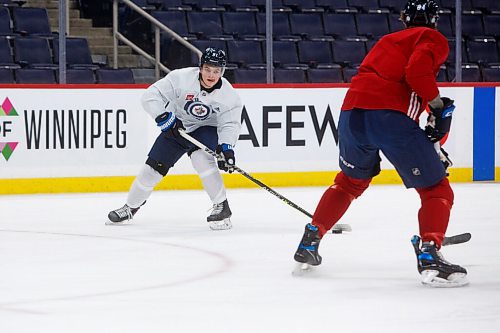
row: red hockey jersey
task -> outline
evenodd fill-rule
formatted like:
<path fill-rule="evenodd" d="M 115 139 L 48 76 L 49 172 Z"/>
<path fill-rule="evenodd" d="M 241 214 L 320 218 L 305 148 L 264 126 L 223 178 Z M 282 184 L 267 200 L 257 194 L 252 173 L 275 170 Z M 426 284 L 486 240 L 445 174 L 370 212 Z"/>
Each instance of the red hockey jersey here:
<path fill-rule="evenodd" d="M 435 98 L 439 93 L 436 83 L 436 79 L 440 66 L 446 61 L 449 51 L 447 39 L 436 30 L 424 27 L 414 27 L 386 35 L 375 45 L 362 62 L 357 75 L 353 77 L 352 82 L 344 100 L 342 110 L 349 110 L 354 108 L 369 109 L 389 109 L 403 112 L 413 119 L 417 119 L 429 101 Z"/>

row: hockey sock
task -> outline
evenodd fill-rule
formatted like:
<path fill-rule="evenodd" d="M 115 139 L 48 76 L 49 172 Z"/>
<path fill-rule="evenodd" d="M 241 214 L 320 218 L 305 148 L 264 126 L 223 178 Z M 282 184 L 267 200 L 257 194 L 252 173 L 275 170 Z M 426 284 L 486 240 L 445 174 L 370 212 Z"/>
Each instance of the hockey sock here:
<path fill-rule="evenodd" d="M 160 182 L 163 177 L 161 174 L 156 171 L 150 166 L 145 164 L 142 167 L 139 173 L 135 179 L 129 191 L 127 199 L 127 205 L 132 208 L 137 208 L 141 206 L 149 197 L 153 191 L 154 187 Z"/>
<path fill-rule="evenodd" d="M 223 181 L 216 162 L 214 158 L 205 152 L 201 150 L 195 150 L 191 155 L 191 160 L 193 167 L 198 174 L 202 182 L 204 188 L 213 203 L 214 204 L 218 204 L 226 200 L 226 193 Z"/>
<path fill-rule="evenodd" d="M 353 200 L 361 195 L 369 186 L 371 179 L 354 179 L 340 172 L 336 177 L 333 185 L 326 190 L 319 202 L 313 216 L 312 224 L 318 227 L 320 237 L 322 237 L 345 213 Z"/>
<path fill-rule="evenodd" d="M 425 242 L 434 241 L 438 249 L 440 248 L 447 229 L 451 210 L 453 203 L 454 195 L 447 178 L 444 178 L 442 181 L 432 187 L 416 189 L 421 198 L 421 207 L 418 213 L 419 226 L 421 238 Z"/>

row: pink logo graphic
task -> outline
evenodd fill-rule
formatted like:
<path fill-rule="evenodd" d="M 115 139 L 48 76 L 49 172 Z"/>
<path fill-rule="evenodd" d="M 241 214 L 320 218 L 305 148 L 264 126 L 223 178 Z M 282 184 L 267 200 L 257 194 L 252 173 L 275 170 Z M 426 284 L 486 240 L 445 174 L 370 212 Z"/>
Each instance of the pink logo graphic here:
<path fill-rule="evenodd" d="M 1 105 L 0 108 L 0 116 L 18 116 L 17 112 L 16 111 L 8 97 L 7 97 Z"/>

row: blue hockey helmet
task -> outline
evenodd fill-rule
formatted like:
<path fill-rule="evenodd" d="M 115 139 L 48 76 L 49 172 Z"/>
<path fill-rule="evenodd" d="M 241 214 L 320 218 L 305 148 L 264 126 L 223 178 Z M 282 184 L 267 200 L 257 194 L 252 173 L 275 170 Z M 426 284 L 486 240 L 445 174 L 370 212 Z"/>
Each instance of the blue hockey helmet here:
<path fill-rule="evenodd" d="M 223 50 L 210 47 L 206 48 L 201 57 L 200 62 L 200 67 L 204 64 L 225 68 L 227 62 L 227 58 L 225 53 Z"/>
<path fill-rule="evenodd" d="M 401 13 L 401 19 L 407 27 L 412 26 L 423 26 L 432 28 L 436 28 L 438 19 L 439 17 L 438 13 L 439 7 L 435 0 L 409 0 L 404 8 Z"/>

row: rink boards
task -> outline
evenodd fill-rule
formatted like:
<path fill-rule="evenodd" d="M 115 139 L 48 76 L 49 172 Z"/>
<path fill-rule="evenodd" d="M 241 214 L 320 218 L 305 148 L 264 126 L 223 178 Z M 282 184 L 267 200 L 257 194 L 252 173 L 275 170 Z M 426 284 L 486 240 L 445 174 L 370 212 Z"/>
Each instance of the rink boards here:
<path fill-rule="evenodd" d="M 0 194 L 80 192 L 126 191 L 144 161 L 151 145 L 158 134 L 154 121 L 141 109 L 140 101 L 145 85 L 99 86 L 17 86 L 0 86 Z M 242 130 L 236 149 L 236 162 L 239 167 L 271 186 L 321 186 L 331 184 L 338 169 L 337 124 L 341 104 L 348 86 L 344 85 L 243 85 L 237 87 L 243 101 Z M 441 95 L 454 99 L 457 108 L 454 114 L 451 134 L 444 146 L 454 163 L 450 171 L 450 179 L 455 182 L 484 181 L 499 181 L 500 151 L 499 117 L 494 115 L 500 108 L 498 93 L 499 84 L 457 84 L 441 86 Z M 201 184 L 194 172 L 187 157 L 183 157 L 159 185 L 157 189 L 201 189 Z M 399 177 L 390 164 L 383 158 L 381 174 L 375 178 L 374 183 L 400 183 Z M 240 175 L 223 175 L 227 187 L 249 187 L 254 185 Z"/>

